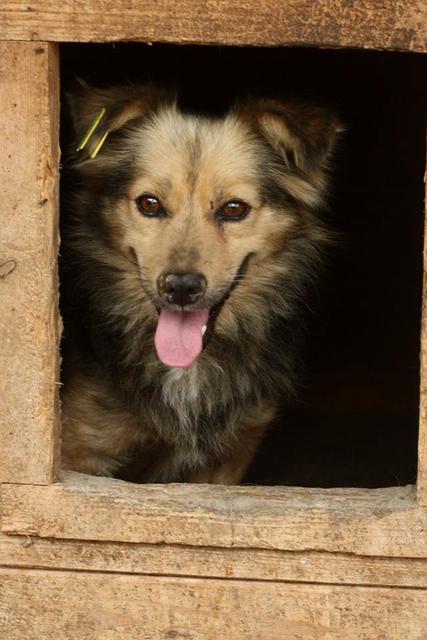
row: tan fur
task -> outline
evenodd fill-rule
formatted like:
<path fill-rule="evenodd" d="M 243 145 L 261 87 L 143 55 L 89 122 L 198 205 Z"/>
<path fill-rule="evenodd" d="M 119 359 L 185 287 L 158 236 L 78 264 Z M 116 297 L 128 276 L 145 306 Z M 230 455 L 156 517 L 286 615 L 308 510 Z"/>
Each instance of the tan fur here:
<path fill-rule="evenodd" d="M 239 484 L 243 478 L 245 473 L 253 458 L 264 435 L 266 429 L 272 420 L 275 414 L 276 406 L 265 406 L 257 410 L 251 415 L 246 416 L 245 421 L 240 424 L 238 430 L 238 437 L 236 437 L 228 457 L 223 463 L 208 467 L 202 471 L 196 472 L 188 478 L 188 482 L 197 483 L 230 484 Z"/>
<path fill-rule="evenodd" d="M 106 411 L 105 402 L 112 393 L 106 385 L 98 384 L 84 373 L 75 362 L 71 368 L 73 372 L 66 385 L 67 392 L 63 395 L 62 413 L 63 451 L 63 464 L 65 468 L 95 475 L 112 475 L 128 460 L 130 451 L 143 441 L 144 437 L 139 430 L 137 422 L 130 412 L 119 408 L 111 407 Z"/>

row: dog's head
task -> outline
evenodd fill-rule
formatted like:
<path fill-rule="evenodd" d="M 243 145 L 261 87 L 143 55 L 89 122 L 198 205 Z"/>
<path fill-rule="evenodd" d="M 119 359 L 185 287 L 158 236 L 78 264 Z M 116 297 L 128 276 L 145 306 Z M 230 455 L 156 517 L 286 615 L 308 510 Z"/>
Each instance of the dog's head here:
<path fill-rule="evenodd" d="M 327 162 L 340 126 L 334 116 L 324 109 L 268 100 L 249 102 L 234 107 L 227 116 L 216 119 L 182 113 L 171 98 L 157 88 L 118 88 L 110 90 L 83 89 L 73 102 L 73 113 L 77 137 L 83 136 L 100 114 L 105 114 L 73 160 L 81 184 L 76 214 L 85 230 L 79 234 L 81 251 L 92 251 L 94 259 L 120 270 L 126 283 L 129 313 L 144 315 L 156 323 L 155 342 L 158 358 L 169 367 L 186 367 L 192 364 L 212 336 L 239 332 L 242 322 L 253 323 L 254 339 L 268 324 L 264 318 L 270 314 L 286 312 L 286 279 L 297 288 L 304 261 L 310 261 L 325 238 L 324 229 L 316 222 L 315 210 L 322 204 L 327 182 Z M 99 238 L 85 247 L 84 235 Z"/>

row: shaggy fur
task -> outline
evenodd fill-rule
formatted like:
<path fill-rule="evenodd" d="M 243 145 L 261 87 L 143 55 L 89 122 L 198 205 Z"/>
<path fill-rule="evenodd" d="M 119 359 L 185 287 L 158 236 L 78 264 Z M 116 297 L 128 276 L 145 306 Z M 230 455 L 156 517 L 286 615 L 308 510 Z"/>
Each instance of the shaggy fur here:
<path fill-rule="evenodd" d="M 153 87 L 119 87 L 108 90 L 84 89 L 71 101 L 77 141 L 103 106 L 108 112 L 86 149 L 69 157 L 65 177 L 71 192 L 63 225 L 62 273 L 64 326 L 63 467 L 93 474 L 115 475 L 147 482 L 176 481 L 238 483 L 251 460 L 262 434 L 275 413 L 279 400 L 294 390 L 302 324 L 301 317 L 308 284 L 317 276 L 328 235 L 316 212 L 323 204 L 327 183 L 327 162 L 339 128 L 334 116 L 322 109 L 272 101 L 255 101 L 235 106 L 224 118 L 209 118 L 181 112 L 172 98 Z M 155 283 L 164 270 L 203 273 L 207 281 L 206 293 L 194 306 L 213 308 L 203 351 L 189 368 L 168 368 L 159 360 L 153 343 L 160 308 L 164 305 Z M 143 193 L 156 194 L 168 214 L 161 219 L 142 216 L 134 201 Z M 224 202 L 237 198 L 249 204 L 250 212 L 242 221 L 221 221 L 217 215 Z M 90 151 L 107 129 L 109 134 L 97 158 L 89 159 Z"/>

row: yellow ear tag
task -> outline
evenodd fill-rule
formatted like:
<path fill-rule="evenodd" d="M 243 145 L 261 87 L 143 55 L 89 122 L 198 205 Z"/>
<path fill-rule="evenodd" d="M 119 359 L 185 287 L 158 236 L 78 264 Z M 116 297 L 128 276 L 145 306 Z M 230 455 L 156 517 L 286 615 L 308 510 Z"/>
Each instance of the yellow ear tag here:
<path fill-rule="evenodd" d="M 98 114 L 88 129 L 85 133 L 82 139 L 76 149 L 78 152 L 84 149 L 88 143 L 90 139 L 98 127 L 100 123 L 106 112 L 106 109 L 103 107 Z M 99 142 L 90 156 L 91 158 L 96 156 L 100 149 L 108 134 L 108 131 L 106 136 L 105 134 L 101 137 L 102 142 L 100 146 Z M 96 150 L 95 156 L 92 155 Z"/>

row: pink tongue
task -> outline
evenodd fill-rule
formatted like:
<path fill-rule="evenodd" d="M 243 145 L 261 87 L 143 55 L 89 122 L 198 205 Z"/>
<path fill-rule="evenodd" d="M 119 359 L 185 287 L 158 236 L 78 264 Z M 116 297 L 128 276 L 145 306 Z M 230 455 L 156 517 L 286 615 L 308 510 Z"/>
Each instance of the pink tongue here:
<path fill-rule="evenodd" d="M 190 366 L 201 353 L 203 345 L 202 327 L 207 324 L 208 320 L 209 310 L 205 309 L 190 311 L 173 311 L 162 308 L 160 315 L 155 336 L 155 345 L 159 359 L 166 365 L 170 367 L 178 367 L 182 368 Z"/>

